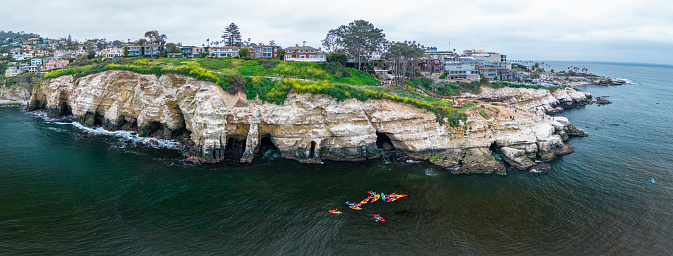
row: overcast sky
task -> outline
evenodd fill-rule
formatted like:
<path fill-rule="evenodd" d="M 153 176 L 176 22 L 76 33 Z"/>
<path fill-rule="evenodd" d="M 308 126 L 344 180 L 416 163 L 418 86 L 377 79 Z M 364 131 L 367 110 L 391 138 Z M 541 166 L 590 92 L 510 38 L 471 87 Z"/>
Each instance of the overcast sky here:
<path fill-rule="evenodd" d="M 147 30 L 156 30 L 167 35 L 169 42 L 181 42 L 185 45 L 202 45 L 206 39 L 219 40 L 225 27 L 234 21 L 239 27 L 244 40 L 250 38 L 256 43 L 272 40 L 284 47 L 300 44 L 304 41 L 317 48 L 329 30 L 357 19 L 367 20 L 383 30 L 388 40 L 412 40 L 444 50 L 482 49 L 506 54 L 510 60 L 551 60 L 632 62 L 673 64 L 673 0 L 575 0 L 557 1 L 527 0 L 499 0 L 429 1 L 421 0 L 407 1 L 389 0 L 385 1 L 353 0 L 324 1 L 316 0 L 179 1 L 118 0 L 102 3 L 92 0 L 49 0 L 43 1 L 21 0 L 17 1 L 3 1 L 0 11 L 0 29 L 7 31 L 21 31 L 37 33 L 44 37 L 55 38 L 65 37 L 69 34 L 77 40 L 96 38 L 135 40 L 142 37 Z"/>

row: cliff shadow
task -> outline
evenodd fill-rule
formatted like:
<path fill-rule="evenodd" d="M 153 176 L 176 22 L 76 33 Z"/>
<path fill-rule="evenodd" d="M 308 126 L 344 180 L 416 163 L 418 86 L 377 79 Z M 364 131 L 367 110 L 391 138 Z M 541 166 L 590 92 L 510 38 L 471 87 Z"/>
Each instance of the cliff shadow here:
<path fill-rule="evenodd" d="M 281 152 L 278 148 L 273 142 L 270 135 L 266 134 L 268 135 L 263 135 L 260 137 L 260 141 L 258 145 L 255 149 L 254 152 L 255 154 L 260 153 L 265 153 L 270 150 L 274 152 Z"/>
<path fill-rule="evenodd" d="M 231 163 L 238 163 L 243 156 L 245 151 L 246 145 L 246 136 L 232 135 L 234 136 L 227 136 L 226 141 L 226 145 L 224 151 L 223 157 L 224 161 L 222 162 Z"/>
<path fill-rule="evenodd" d="M 57 108 L 57 112 L 58 116 L 63 116 L 72 115 L 72 110 L 68 103 L 68 96 L 66 92 L 62 91 L 59 96 L 59 98 Z"/>
<path fill-rule="evenodd" d="M 386 133 L 382 133 L 378 132 L 375 134 L 377 135 L 376 146 L 379 148 L 384 150 L 385 151 L 390 151 L 395 149 L 391 140 Z"/>

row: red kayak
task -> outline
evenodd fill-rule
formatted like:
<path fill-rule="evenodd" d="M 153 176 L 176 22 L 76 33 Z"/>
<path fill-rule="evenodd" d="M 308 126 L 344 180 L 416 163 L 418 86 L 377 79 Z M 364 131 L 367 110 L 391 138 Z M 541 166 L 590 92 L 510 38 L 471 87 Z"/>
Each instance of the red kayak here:
<path fill-rule="evenodd" d="M 373 214 L 375 220 L 378 222 L 378 221 L 385 222 L 385 220 L 378 214 Z"/>

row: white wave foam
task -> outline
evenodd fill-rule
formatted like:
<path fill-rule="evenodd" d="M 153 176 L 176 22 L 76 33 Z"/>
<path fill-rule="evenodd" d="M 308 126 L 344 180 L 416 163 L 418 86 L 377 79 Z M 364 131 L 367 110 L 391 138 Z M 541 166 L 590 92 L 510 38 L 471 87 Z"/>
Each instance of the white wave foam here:
<path fill-rule="evenodd" d="M 637 85 L 637 83 L 634 83 L 632 80 L 624 78 L 616 78 L 617 80 L 621 80 L 625 82 L 627 84 L 633 85 Z"/>
<path fill-rule="evenodd" d="M 427 176 L 435 177 L 439 175 L 440 174 L 436 171 L 432 169 L 427 169 L 426 168 L 425 173 Z"/>
<path fill-rule="evenodd" d="M 91 134 L 98 135 L 103 135 L 115 137 L 119 138 L 120 142 L 127 141 L 139 142 L 146 146 L 154 148 L 159 148 L 172 149 L 183 150 L 186 148 L 178 142 L 172 140 L 168 140 L 160 139 L 149 137 L 141 137 L 133 132 L 127 131 L 112 131 L 106 130 L 101 127 L 96 128 L 92 128 L 85 126 L 78 122 L 72 122 L 71 124 L 74 126 Z M 122 144 L 119 144 L 115 147 L 122 148 L 126 148 L 126 145 Z"/>

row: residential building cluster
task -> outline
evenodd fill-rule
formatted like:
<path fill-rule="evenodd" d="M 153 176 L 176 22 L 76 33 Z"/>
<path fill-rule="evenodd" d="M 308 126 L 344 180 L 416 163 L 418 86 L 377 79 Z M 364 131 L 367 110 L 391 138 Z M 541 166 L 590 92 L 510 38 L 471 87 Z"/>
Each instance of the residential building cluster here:
<path fill-rule="evenodd" d="M 14 40 L 11 38 L 0 38 L 0 47 L 9 49 L 9 51 L 1 55 L 0 57 L 5 58 L 11 56 L 11 61 L 5 60 L 0 61 L 6 63 L 7 67 L 4 74 L 7 77 L 15 76 L 24 73 L 35 73 L 65 67 L 70 63 L 70 59 L 74 59 L 78 56 L 86 54 L 83 46 L 76 49 L 65 49 L 61 47 L 69 42 L 63 39 L 59 40 L 55 39 L 35 38 L 26 38 L 18 40 Z"/>
<path fill-rule="evenodd" d="M 173 52 L 166 52 L 166 45 L 152 44 L 139 45 L 131 41 L 114 44 L 104 39 L 95 39 L 84 42 L 76 47 L 63 48 L 71 42 L 64 39 L 57 39 L 29 38 L 16 41 L 0 38 L 3 47 L 10 47 L 11 51 L 0 56 L 5 57 L 10 54 L 14 61 L 8 62 L 4 76 L 14 76 L 25 72 L 36 73 L 65 67 L 69 61 L 87 53 L 86 45 L 96 46 L 95 54 L 107 58 L 151 56 L 158 56 L 162 54 L 169 58 L 235 58 L 239 57 L 262 58 L 281 58 L 286 61 L 307 62 L 321 63 L 327 61 L 327 54 L 320 47 L 316 48 L 302 44 L 283 48 L 283 56 L 279 56 L 281 52 L 281 47 L 272 43 L 267 45 L 263 44 L 258 45 L 254 44 L 248 45 L 249 52 L 247 56 L 239 56 L 242 48 L 234 46 L 210 47 L 206 45 L 200 46 L 183 46 L 178 44 Z M 498 53 L 472 49 L 464 50 L 461 55 L 452 50 L 439 50 L 435 47 L 430 47 L 424 52 L 426 56 L 413 62 L 413 68 L 424 75 L 436 79 L 444 79 L 456 81 L 478 81 L 482 76 L 492 80 L 516 80 L 524 76 L 512 69 L 506 55 Z M 377 54 L 372 54 L 368 58 L 368 63 L 377 68 L 375 72 L 381 79 L 393 79 L 391 68 L 388 63 Z"/>

